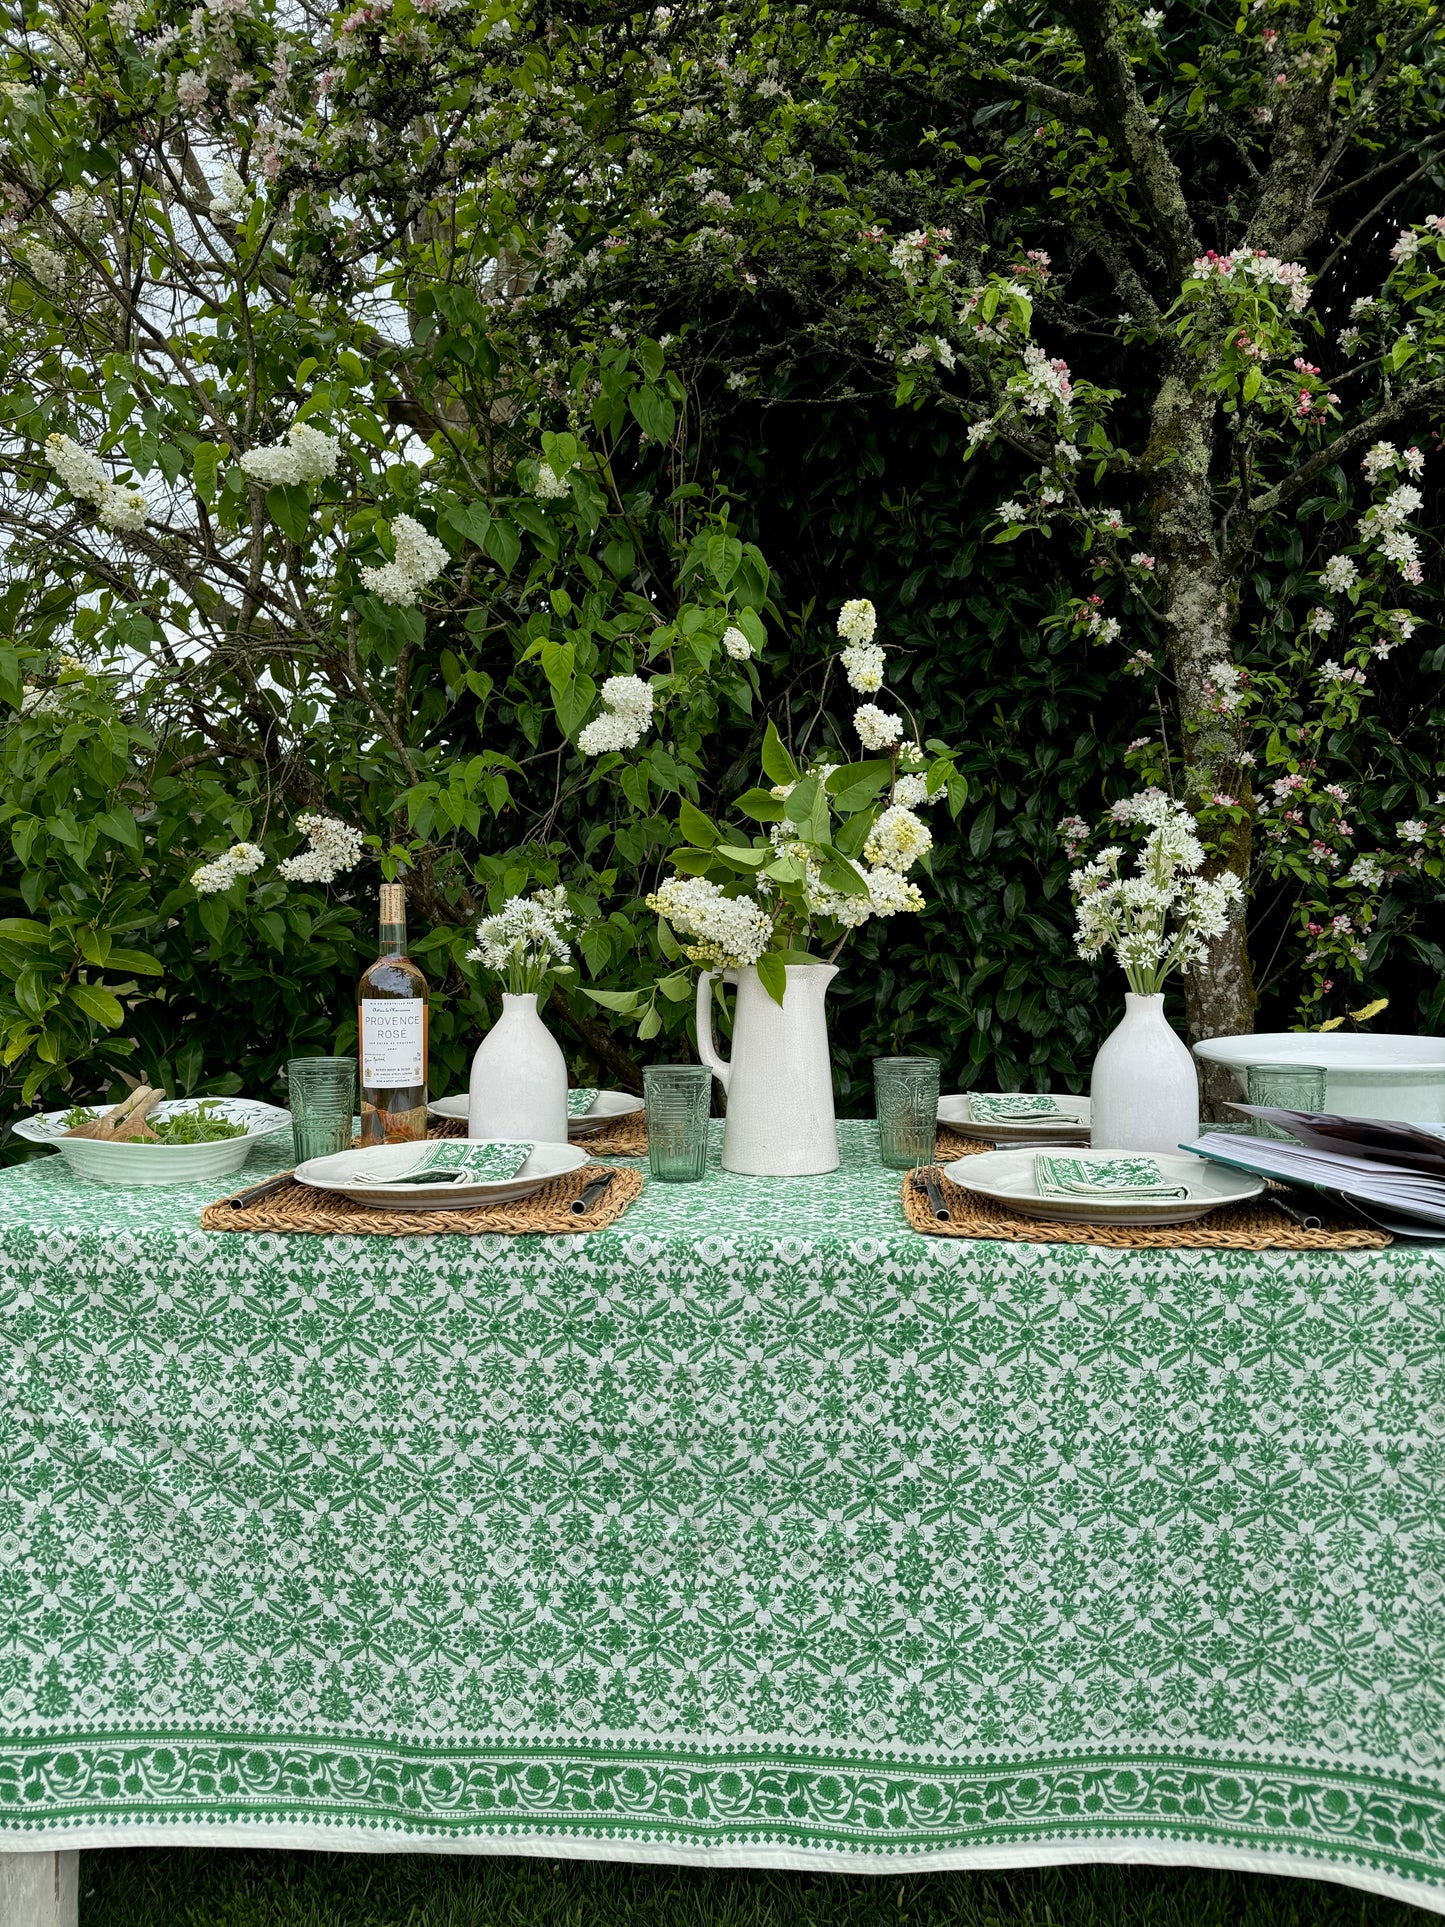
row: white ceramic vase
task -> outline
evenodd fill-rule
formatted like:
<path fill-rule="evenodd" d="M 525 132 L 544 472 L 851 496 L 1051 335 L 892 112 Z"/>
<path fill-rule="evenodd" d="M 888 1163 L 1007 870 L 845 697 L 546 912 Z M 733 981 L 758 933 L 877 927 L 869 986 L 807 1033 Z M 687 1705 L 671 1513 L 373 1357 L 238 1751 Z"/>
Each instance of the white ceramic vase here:
<path fill-rule="evenodd" d="M 472 1062 L 469 1091 L 468 1137 L 473 1140 L 499 1138 L 566 1144 L 568 1075 L 564 1054 L 540 1017 L 536 993 L 504 993 L 502 1015 L 476 1049 Z"/>
<path fill-rule="evenodd" d="M 1174 1153 L 1182 1143 L 1197 1137 L 1200 1128 L 1198 1076 L 1192 1055 L 1165 1018 L 1163 994 L 1147 995 L 1126 992 L 1124 1018 L 1104 1042 L 1094 1061 L 1091 1084 L 1091 1144 L 1098 1149 Z"/>
<path fill-rule="evenodd" d="M 819 1174 L 838 1168 L 839 1160 L 825 1010 L 826 993 L 837 967 L 820 963 L 787 966 L 784 999 L 780 1006 L 761 984 L 755 966 L 700 973 L 696 1003 L 699 1055 L 725 1089 L 728 1103 L 721 1163 L 725 1169 L 745 1174 L 787 1176 Z M 718 1055 L 712 1021 L 712 981 L 717 976 L 738 987 L 730 1061 Z"/>

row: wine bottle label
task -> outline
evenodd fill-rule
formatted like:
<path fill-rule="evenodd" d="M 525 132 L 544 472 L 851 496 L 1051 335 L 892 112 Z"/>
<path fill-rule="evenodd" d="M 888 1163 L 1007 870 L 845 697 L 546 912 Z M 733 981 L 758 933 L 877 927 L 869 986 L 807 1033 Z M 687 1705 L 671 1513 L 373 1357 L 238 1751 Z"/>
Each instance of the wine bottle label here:
<path fill-rule="evenodd" d="M 363 998 L 360 1008 L 360 1083 L 363 1089 L 400 1089 L 420 1085 L 425 1081 L 425 1005 L 422 999 Z"/>

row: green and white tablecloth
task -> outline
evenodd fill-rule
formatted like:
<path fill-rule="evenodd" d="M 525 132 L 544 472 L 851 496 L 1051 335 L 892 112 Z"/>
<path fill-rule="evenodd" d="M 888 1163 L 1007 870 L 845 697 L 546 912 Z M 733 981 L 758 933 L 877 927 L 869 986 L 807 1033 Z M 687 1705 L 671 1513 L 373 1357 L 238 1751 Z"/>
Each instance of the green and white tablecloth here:
<path fill-rule="evenodd" d="M 1445 1910 L 1445 1257 L 1426 1248 L 1343 1255 L 1089 1249 L 924 1239 L 908 1231 L 869 1126 L 850 1125 L 842 1171 L 823 1180 L 736 1179 L 649 1189 L 616 1228 L 579 1238 L 359 1239 L 201 1234 L 197 1191 L 105 1192 L 71 1182 L 57 1158 L 0 1175 L 0 1846 L 174 1841 L 503 1851 L 877 1870 L 1114 1858 L 1319 1872 Z"/>

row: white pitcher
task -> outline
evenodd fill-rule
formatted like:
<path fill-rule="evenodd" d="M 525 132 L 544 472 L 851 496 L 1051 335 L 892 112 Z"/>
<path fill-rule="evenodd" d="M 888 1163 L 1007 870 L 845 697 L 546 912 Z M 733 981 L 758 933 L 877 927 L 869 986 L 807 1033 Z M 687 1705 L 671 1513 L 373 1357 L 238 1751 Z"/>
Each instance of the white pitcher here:
<path fill-rule="evenodd" d="M 761 984 L 755 966 L 700 973 L 697 989 L 698 1053 L 728 1094 L 722 1161 L 724 1169 L 740 1173 L 785 1176 L 816 1174 L 837 1169 L 839 1161 L 824 1000 L 837 967 L 821 963 L 787 966 L 784 999 L 780 1006 Z M 737 987 L 731 1061 L 718 1055 L 712 1020 L 712 982 L 717 977 Z"/>

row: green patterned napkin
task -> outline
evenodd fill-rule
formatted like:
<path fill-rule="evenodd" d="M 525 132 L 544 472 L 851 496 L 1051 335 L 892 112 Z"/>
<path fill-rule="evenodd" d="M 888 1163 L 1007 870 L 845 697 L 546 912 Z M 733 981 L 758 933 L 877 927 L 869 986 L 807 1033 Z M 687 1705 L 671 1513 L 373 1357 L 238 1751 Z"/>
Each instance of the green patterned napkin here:
<path fill-rule="evenodd" d="M 405 1174 L 389 1181 L 401 1184 L 501 1181 L 515 1176 L 536 1147 L 529 1142 L 489 1141 L 477 1142 L 453 1139 L 430 1142 L 419 1164 Z"/>
<path fill-rule="evenodd" d="M 567 1098 L 567 1115 L 574 1118 L 582 1116 L 591 1111 L 599 1095 L 598 1087 L 576 1087 L 568 1089 Z"/>
<path fill-rule="evenodd" d="M 1061 1114 L 1059 1106 L 1053 1096 L 1046 1094 L 1011 1093 L 996 1095 L 969 1095 L 969 1114 L 971 1122 L 1008 1121 L 1023 1121 L 1039 1118 L 1055 1117 Z"/>
<path fill-rule="evenodd" d="M 1188 1186 L 1167 1182 L 1156 1160 L 1148 1157 L 1108 1159 L 1072 1158 L 1040 1155 L 1035 1158 L 1035 1183 L 1039 1197 L 1060 1201 L 1116 1202 L 1184 1200 L 1189 1196 Z"/>

